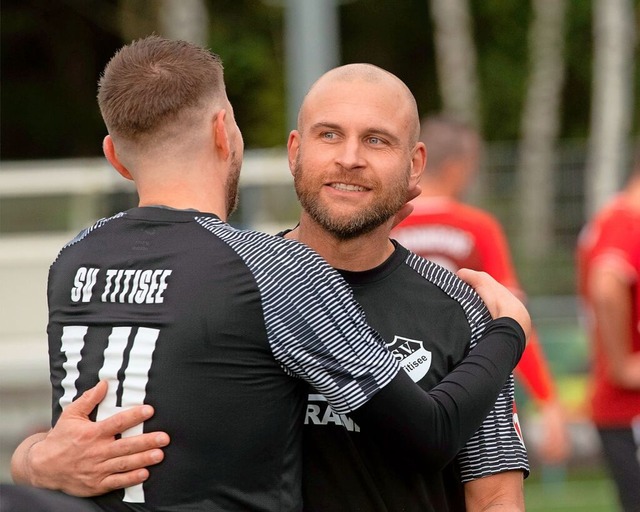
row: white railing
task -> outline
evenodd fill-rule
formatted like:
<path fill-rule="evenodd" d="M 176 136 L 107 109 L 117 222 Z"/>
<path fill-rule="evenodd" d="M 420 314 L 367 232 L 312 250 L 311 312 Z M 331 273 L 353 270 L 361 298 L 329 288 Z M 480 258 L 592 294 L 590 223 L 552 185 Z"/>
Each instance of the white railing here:
<path fill-rule="evenodd" d="M 77 233 L 79 229 L 100 217 L 101 198 L 113 192 L 135 192 L 132 182 L 125 180 L 102 158 L 45 161 L 2 162 L 0 173 L 0 201 L 10 198 L 34 199 L 29 204 L 37 203 L 37 199 L 52 196 L 68 196 L 67 212 L 68 220 L 66 229 L 56 232 L 25 233 L 0 231 L 0 373 L 3 385 L 22 385 L 32 380 L 35 375 L 47 376 L 46 334 L 46 284 L 48 268 L 62 246 Z M 286 154 L 283 150 L 246 151 L 240 182 L 241 189 L 271 185 L 291 187 L 292 179 L 288 169 Z M 254 212 L 250 205 L 246 205 L 243 224 L 275 233 L 281 227 L 262 212 Z"/>

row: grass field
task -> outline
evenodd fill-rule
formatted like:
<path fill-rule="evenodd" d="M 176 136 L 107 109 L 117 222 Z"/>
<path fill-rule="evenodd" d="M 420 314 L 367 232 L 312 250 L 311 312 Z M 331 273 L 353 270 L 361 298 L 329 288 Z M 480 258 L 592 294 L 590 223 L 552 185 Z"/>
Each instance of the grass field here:
<path fill-rule="evenodd" d="M 615 512 L 619 510 L 612 482 L 601 469 L 573 469 L 565 473 L 555 468 L 544 468 L 532 472 L 532 476 L 525 481 L 526 512 Z"/>

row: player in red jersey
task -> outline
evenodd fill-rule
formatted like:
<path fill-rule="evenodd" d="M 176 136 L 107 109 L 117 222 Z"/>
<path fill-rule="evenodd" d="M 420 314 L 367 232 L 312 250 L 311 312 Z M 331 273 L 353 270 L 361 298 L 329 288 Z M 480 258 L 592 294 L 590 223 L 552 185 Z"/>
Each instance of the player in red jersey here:
<path fill-rule="evenodd" d="M 495 217 L 483 210 L 463 203 L 460 199 L 475 175 L 483 146 L 479 135 L 467 125 L 442 117 L 428 117 L 422 122 L 420 139 L 427 145 L 428 159 L 421 181 L 422 194 L 413 201 L 415 211 L 392 232 L 392 236 L 408 249 L 453 271 L 463 267 L 485 271 L 524 300 L 525 295 L 517 278 L 504 231 Z M 537 336 L 534 332 L 516 369 L 516 374 L 524 384 L 530 396 L 534 398 L 542 414 L 544 433 L 540 454 L 546 462 L 557 463 L 567 459 L 569 452 L 568 435 L 563 411 L 556 394 L 553 380 Z"/>
<path fill-rule="evenodd" d="M 617 486 L 624 512 L 640 511 L 640 247 L 640 147 L 638 145 L 634 171 L 625 189 L 596 214 L 583 230 L 580 236 L 577 250 L 579 290 L 583 302 L 588 332 L 593 352 L 591 414 L 600 436 L 605 457 Z"/>

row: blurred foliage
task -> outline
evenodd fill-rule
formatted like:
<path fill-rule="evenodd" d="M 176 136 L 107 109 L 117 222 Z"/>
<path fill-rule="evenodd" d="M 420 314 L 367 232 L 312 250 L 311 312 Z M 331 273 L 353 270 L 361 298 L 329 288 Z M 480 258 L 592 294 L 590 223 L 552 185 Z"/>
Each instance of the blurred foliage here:
<path fill-rule="evenodd" d="M 478 58 L 478 71 L 480 87 L 481 111 L 483 122 L 483 133 L 487 139 L 517 139 L 520 123 L 520 114 L 524 101 L 527 76 L 526 67 L 528 55 L 527 41 L 531 12 L 529 2 L 502 2 L 494 0 L 483 2 L 472 2 L 472 12 L 474 24 L 474 33 Z"/>
<path fill-rule="evenodd" d="M 368 62 L 379 66 L 395 74 L 405 82 L 415 95 L 421 115 L 439 109 L 439 102 L 434 59 L 434 44 L 427 0 L 403 0 L 370 2 L 360 1 L 345 2 L 341 9 L 341 43 L 343 63 Z"/>
<path fill-rule="evenodd" d="M 121 10 L 125 4 L 130 7 L 130 0 L 3 0 L 0 60 L 2 75 L 0 159 L 24 159 L 93 156 L 101 155 L 101 141 L 105 132 L 95 100 L 96 85 L 100 72 L 114 51 L 124 43 Z M 283 2 L 275 0 L 207 0 L 210 11 L 210 47 L 224 59 L 229 95 L 248 148 L 278 146 L 286 143 L 283 24 Z M 404 80 L 416 95 L 421 114 L 438 110 L 440 105 L 435 68 L 432 28 L 427 0 L 349 0 L 340 2 L 340 21 L 342 62 L 370 62 L 386 68 Z M 529 1 L 471 0 L 474 36 L 477 47 L 484 131 L 488 140 L 517 140 L 526 84 L 528 53 L 527 45 L 528 27 L 532 13 Z M 592 49 L 591 2 L 568 2 L 566 37 L 566 82 L 563 94 L 561 137 L 587 137 L 589 122 Z M 147 19 L 139 28 L 141 37 L 149 32 L 152 22 Z M 640 105 L 640 88 L 635 88 L 636 105 Z M 127 38 L 136 31 L 126 26 Z M 639 64 L 636 68 L 636 82 L 640 81 Z M 637 11 L 640 0 L 633 0 Z M 139 4 L 154 0 L 135 0 Z"/>
<path fill-rule="evenodd" d="M 115 2 L 86 1 L 86 8 L 76 9 L 76 2 L 51 2 L 44 0 L 5 0 L 2 4 L 2 19 L 0 53 L 2 85 L 0 129 L 2 134 L 0 153 L 1 159 L 17 159 L 99 155 L 105 130 L 95 101 L 96 85 L 102 67 L 120 43 L 119 37 L 113 33 L 108 22 L 89 16 L 88 13 L 100 11 L 109 3 L 114 10 Z"/>
<path fill-rule="evenodd" d="M 211 27 L 209 45 L 223 60 L 225 68 L 225 79 L 227 83 L 227 92 L 247 147 L 254 148 L 281 146 L 286 142 L 285 123 L 286 110 L 285 103 L 283 31 L 283 13 L 281 9 L 256 0 L 227 0 L 208 3 L 216 6 L 210 8 Z"/>

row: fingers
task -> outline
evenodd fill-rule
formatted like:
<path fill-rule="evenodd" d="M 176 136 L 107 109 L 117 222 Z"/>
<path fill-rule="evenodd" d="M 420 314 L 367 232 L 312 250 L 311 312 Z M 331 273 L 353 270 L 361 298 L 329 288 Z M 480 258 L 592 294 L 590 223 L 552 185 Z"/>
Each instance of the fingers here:
<path fill-rule="evenodd" d="M 154 415 L 154 409 L 148 405 L 142 405 L 129 408 L 97 423 L 102 434 L 112 436 L 123 433 L 126 430 L 142 423 Z M 95 408 L 105 397 L 107 390 L 107 381 L 100 381 L 97 385 L 83 393 L 79 398 L 67 406 L 62 414 L 66 417 L 78 417 L 84 419 L 88 419 L 90 414 Z"/>
<path fill-rule="evenodd" d="M 67 406 L 65 409 L 66 414 L 76 416 L 87 417 L 102 400 L 105 397 L 107 389 L 107 381 L 100 381 L 97 385 L 83 393 L 79 398 Z"/>
<path fill-rule="evenodd" d="M 459 277 L 466 282 L 475 289 L 485 283 L 486 283 L 486 276 L 489 276 L 485 272 L 477 271 L 472 270 L 467 268 L 462 268 L 457 271 L 458 278 Z"/>
<path fill-rule="evenodd" d="M 133 486 L 142 483 L 148 479 L 149 475 L 149 471 L 145 469 L 137 469 L 132 471 L 121 473 L 113 474 L 105 478 L 102 483 L 101 493 L 104 493 Z"/>
<path fill-rule="evenodd" d="M 420 195 L 422 191 L 422 189 L 419 184 L 416 184 L 415 186 L 407 190 L 407 197 L 406 201 L 409 202 L 411 201 Z"/>
<path fill-rule="evenodd" d="M 112 474 L 130 472 L 134 470 L 157 464 L 163 460 L 165 452 L 161 449 L 170 443 L 170 437 L 165 432 L 153 432 L 120 439 L 111 443 L 105 455 L 105 460 L 101 464 L 101 470 L 106 474 Z"/>
<path fill-rule="evenodd" d="M 91 421 L 88 416 L 105 394 L 107 386 L 106 380 L 84 393 L 81 397 L 65 408 L 56 426 L 29 450 L 31 483 L 39 483 L 44 487 L 61 490 L 80 496 L 94 496 L 114 489 L 138 484 L 148 478 L 147 466 L 158 464 L 165 457 L 162 448 L 169 444 L 170 438 L 165 432 L 155 432 L 116 439 L 116 434 L 121 434 L 149 419 L 154 413 L 153 407 L 146 405 L 132 407 L 98 422 Z"/>
<path fill-rule="evenodd" d="M 392 227 L 394 227 L 401 223 L 405 219 L 413 212 L 414 206 L 410 203 L 405 203 L 401 209 L 396 213 L 393 219 Z"/>
<path fill-rule="evenodd" d="M 157 463 L 162 459 L 157 457 L 163 453 L 160 449 L 168 445 L 170 441 L 169 435 L 163 432 L 153 432 L 120 439 L 112 443 L 107 456 L 110 460 L 125 459 L 128 457 L 132 457 L 126 466 L 118 467 L 116 463 L 113 471 L 127 471 L 131 469 Z M 144 464 L 134 465 L 136 460 L 140 460 L 133 457 L 144 453 L 149 458 Z"/>
<path fill-rule="evenodd" d="M 141 406 L 135 406 L 118 413 L 98 422 L 101 432 L 106 435 L 113 436 L 120 434 L 129 429 L 142 423 L 154 415 L 154 408 L 146 404 Z"/>
<path fill-rule="evenodd" d="M 149 476 L 148 466 L 152 466 L 164 460 L 164 451 L 156 446 L 166 446 L 170 440 L 165 433 L 153 433 L 112 441 L 106 450 L 99 450 L 100 456 L 88 451 L 82 461 L 67 465 L 57 471 L 56 488 L 77 496 L 95 496 L 118 489 L 135 485 L 144 482 Z M 74 466 L 72 472 L 67 468 Z"/>
<path fill-rule="evenodd" d="M 499 315 L 499 308 L 497 308 L 497 296 L 496 283 L 487 273 L 480 271 L 475 271 L 461 267 L 456 273 L 459 277 L 473 288 L 480 296 L 487 306 L 493 318 L 497 318 Z"/>
<path fill-rule="evenodd" d="M 484 302 L 489 310 L 493 318 L 498 318 L 504 316 L 513 318 L 520 324 L 528 338 L 531 333 L 531 321 L 530 316 L 524 305 L 515 295 L 485 272 L 479 272 L 468 269 L 460 269 L 457 273 L 458 277 L 467 282 L 478 294 Z"/>
<path fill-rule="evenodd" d="M 396 214 L 393 219 L 392 228 L 398 225 L 412 213 L 414 209 L 414 205 L 410 202 L 421 194 L 421 188 L 418 184 L 413 187 L 409 189 L 408 188 L 406 202 L 400 210 Z"/>
<path fill-rule="evenodd" d="M 149 471 L 145 468 L 160 463 L 164 458 L 164 452 L 160 447 L 166 446 L 169 442 L 169 436 L 163 433 L 153 433 L 120 440 L 113 444 L 115 449 L 122 454 L 106 460 L 100 466 L 100 472 L 105 475 L 100 484 L 100 492 L 106 492 L 136 485 L 145 481 L 149 475 Z"/>
<path fill-rule="evenodd" d="M 113 474 L 129 472 L 158 464 L 164 459 L 164 452 L 160 449 L 153 449 L 110 459 L 104 462 L 101 469 L 106 474 Z"/>

